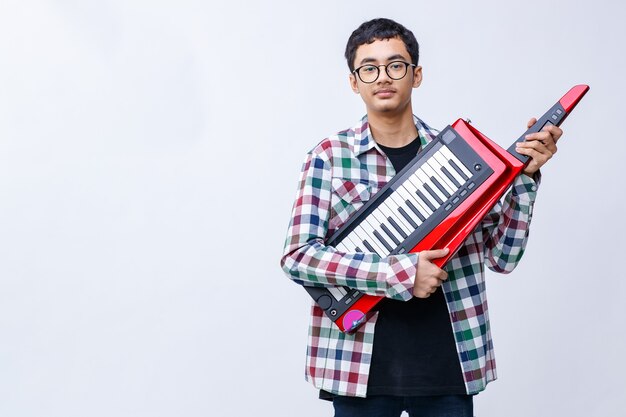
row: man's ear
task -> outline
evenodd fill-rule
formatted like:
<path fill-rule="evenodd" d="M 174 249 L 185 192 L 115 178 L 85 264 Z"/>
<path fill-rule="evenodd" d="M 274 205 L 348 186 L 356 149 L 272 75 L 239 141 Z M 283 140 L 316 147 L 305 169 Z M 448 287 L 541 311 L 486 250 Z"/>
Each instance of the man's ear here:
<path fill-rule="evenodd" d="M 351 89 L 357 94 L 359 94 L 358 83 L 356 78 L 354 74 L 352 73 L 350 74 L 349 75 L 349 80 Z"/>
<path fill-rule="evenodd" d="M 422 66 L 418 66 L 413 68 L 414 77 L 413 78 L 413 88 L 415 88 L 419 87 L 422 81 Z"/>

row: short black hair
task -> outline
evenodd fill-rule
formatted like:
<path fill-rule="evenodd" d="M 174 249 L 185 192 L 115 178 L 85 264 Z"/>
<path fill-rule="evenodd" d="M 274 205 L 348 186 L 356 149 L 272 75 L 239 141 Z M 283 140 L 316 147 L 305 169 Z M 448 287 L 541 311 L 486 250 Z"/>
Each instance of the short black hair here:
<path fill-rule="evenodd" d="M 413 64 L 418 65 L 419 55 L 419 45 L 413 33 L 402 25 L 390 19 L 384 18 L 376 18 L 361 24 L 357 29 L 353 31 L 346 46 L 345 57 L 351 72 L 354 71 L 354 61 L 358 47 L 364 44 L 370 44 L 377 40 L 384 40 L 397 37 L 404 42 Z"/>

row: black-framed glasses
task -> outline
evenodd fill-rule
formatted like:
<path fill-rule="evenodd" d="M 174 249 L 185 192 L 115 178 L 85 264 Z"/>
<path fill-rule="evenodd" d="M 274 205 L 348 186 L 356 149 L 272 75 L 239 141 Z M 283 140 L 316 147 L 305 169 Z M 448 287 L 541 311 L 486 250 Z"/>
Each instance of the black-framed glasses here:
<path fill-rule="evenodd" d="M 380 67 L 385 67 L 385 71 L 391 80 L 400 80 L 406 76 L 409 67 L 416 67 L 416 65 L 402 61 L 393 61 L 385 65 L 380 65 L 366 64 L 354 70 L 353 73 L 357 74 L 360 80 L 364 83 L 372 83 L 376 81 L 380 74 Z"/>

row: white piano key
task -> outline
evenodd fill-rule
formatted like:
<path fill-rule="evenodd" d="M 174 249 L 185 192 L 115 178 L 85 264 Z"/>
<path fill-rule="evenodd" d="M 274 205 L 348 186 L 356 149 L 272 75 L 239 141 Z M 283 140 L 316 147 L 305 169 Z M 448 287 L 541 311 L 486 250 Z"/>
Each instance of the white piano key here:
<path fill-rule="evenodd" d="M 381 227 L 380 223 L 378 223 L 377 219 L 373 218 L 372 216 L 368 216 L 366 220 L 371 222 L 370 223 L 373 227 L 372 235 L 374 240 L 384 252 L 386 254 L 390 253 L 393 249 L 394 245 L 390 238 L 386 237 Z"/>
<path fill-rule="evenodd" d="M 403 219 L 400 219 L 401 215 L 397 210 L 397 205 L 394 200 L 389 201 L 389 197 L 385 203 L 394 203 L 394 205 L 386 204 L 385 207 L 381 207 L 381 211 L 386 217 L 390 217 L 394 219 L 398 225 L 407 236 L 411 234 L 413 229 L 411 225 Z M 392 227 L 395 231 L 395 228 L 387 221 L 388 227 Z M 400 243 L 406 238 L 400 236 Z"/>
<path fill-rule="evenodd" d="M 402 215 L 396 210 L 392 210 L 388 205 L 384 205 L 384 207 L 381 207 L 381 211 L 386 217 L 386 226 L 393 232 L 401 243 L 408 236 L 413 229 L 411 225 L 407 223 L 403 223 L 399 218 Z M 398 197 L 396 191 L 387 199 L 393 199 L 389 201 L 396 201 Z M 395 225 L 391 222 L 390 217 L 395 223 Z"/>
<path fill-rule="evenodd" d="M 381 243 L 388 253 L 390 253 L 394 250 L 395 246 L 392 240 L 385 236 L 383 231 L 381 230 L 382 231 L 375 230 L 374 233 L 375 238 Z"/>
<path fill-rule="evenodd" d="M 345 237 L 342 241 L 337 244 L 336 244 L 335 248 L 339 251 L 345 253 L 350 253 L 355 251 L 353 250 L 352 250 L 344 244 L 345 240 Z"/>
<path fill-rule="evenodd" d="M 396 189 L 396 195 L 402 202 L 404 206 L 404 201 L 408 199 L 408 198 L 412 199 L 413 198 L 411 190 L 406 186 L 410 183 L 406 180 L 401 186 Z"/>
<path fill-rule="evenodd" d="M 442 202 L 441 204 L 437 202 L 436 207 L 440 206 L 444 202 L 448 199 L 445 196 L 431 180 L 428 171 L 430 171 L 429 166 L 420 173 L 420 178 L 425 185 L 428 185 L 432 192 L 436 194 Z M 429 190 L 424 190 L 427 191 Z"/>
<path fill-rule="evenodd" d="M 364 251 L 370 251 L 363 242 L 367 239 L 369 244 L 369 239 L 371 239 L 367 235 L 364 230 L 363 230 L 361 225 L 366 222 L 362 221 L 358 226 L 353 229 L 352 233 L 356 236 L 356 240 L 358 240 L 358 242 L 364 249 Z M 373 252 L 380 255 L 377 250 L 375 246 L 370 244 L 373 250 Z"/>
<path fill-rule="evenodd" d="M 449 162 L 448 160 L 441 151 L 436 154 L 436 156 L 437 160 L 440 164 L 442 167 L 446 167 L 447 169 L 462 187 L 466 181 L 452 166 Z"/>
<path fill-rule="evenodd" d="M 465 165 L 451 152 L 447 146 L 443 146 L 440 150 L 445 157 L 450 160 L 454 161 L 457 166 L 461 169 L 468 178 L 471 178 L 473 175 Z"/>
<path fill-rule="evenodd" d="M 429 217 L 429 213 L 425 211 L 421 205 L 420 206 L 418 199 L 419 199 L 418 194 L 414 193 L 410 196 L 413 198 L 408 199 L 405 205 L 407 209 L 409 209 L 412 213 L 416 215 L 421 223 L 425 221 Z M 417 210 L 417 212 L 414 211 Z"/>
<path fill-rule="evenodd" d="M 365 241 L 364 239 L 363 244 L 367 252 L 370 253 L 377 254 L 376 250 L 372 247 L 366 239 Z"/>
<path fill-rule="evenodd" d="M 363 221 L 359 227 L 358 234 L 363 237 L 364 246 L 365 242 L 374 249 L 374 252 L 381 256 L 387 256 L 387 250 L 379 244 L 376 238 L 373 234 L 373 230 L 366 221 Z"/>
<path fill-rule="evenodd" d="M 380 212 L 380 208 L 384 203 L 383 201 L 377 208 L 368 215 L 368 219 L 375 230 L 379 230 L 380 224 L 385 222 L 386 220 L 384 215 Z"/>
<path fill-rule="evenodd" d="M 347 235 L 346 235 L 342 241 L 346 246 L 352 250 L 352 252 L 355 252 L 357 247 L 362 248 L 362 243 L 361 245 L 357 244 L 359 243 L 356 236 L 353 231 L 352 232 Z"/>
<path fill-rule="evenodd" d="M 420 210 L 420 211 L 426 219 L 432 214 L 433 210 L 432 211 L 425 202 L 423 202 L 421 197 L 416 193 L 421 190 L 419 190 L 410 182 L 405 182 L 404 184 L 406 189 L 407 189 L 411 198 L 409 200 L 413 202 Z"/>
<path fill-rule="evenodd" d="M 422 191 L 420 195 L 416 193 L 416 197 L 415 201 L 417 206 L 420 211 L 426 218 L 430 217 L 433 213 L 433 211 L 422 198 L 421 195 L 425 195 Z"/>
<path fill-rule="evenodd" d="M 414 185 L 418 185 L 416 189 L 422 192 L 422 193 L 428 200 L 435 209 L 436 210 L 440 205 L 430 194 L 424 187 L 424 181 L 427 180 L 429 181 L 425 175 L 421 172 L 420 172 L 418 178 L 419 176 L 419 182 L 417 183 L 413 181 L 410 182 Z"/>
<path fill-rule="evenodd" d="M 422 181 L 420 178 L 420 169 L 418 168 L 411 176 L 407 178 L 407 179 L 417 187 L 421 186 L 422 182 Z"/>
<path fill-rule="evenodd" d="M 418 201 L 425 209 L 429 215 L 433 212 L 438 208 L 440 204 L 436 200 L 428 191 L 425 186 L 427 184 L 423 184 L 415 190 L 414 193 Z M 429 185 L 434 186 L 431 182 Z"/>
<path fill-rule="evenodd" d="M 364 222 L 362 223 L 364 228 L 370 237 L 377 239 L 375 235 L 374 236 L 374 231 L 379 231 L 380 227 L 380 223 L 377 218 L 371 215 L 371 212 L 370 215 L 366 217 Z"/>
<path fill-rule="evenodd" d="M 406 200 L 414 201 L 417 195 L 413 194 L 402 185 L 397 188 L 395 193 L 391 196 L 399 207 L 406 208 Z"/>
<path fill-rule="evenodd" d="M 353 243 L 355 246 L 355 248 L 359 248 L 362 250 L 360 251 L 366 252 L 368 251 L 364 246 L 362 241 L 360 240 L 356 234 L 357 233 L 351 233 L 350 238 L 350 239 Z"/>
<path fill-rule="evenodd" d="M 424 222 L 428 219 L 424 216 L 417 205 L 409 201 L 407 202 L 408 208 L 408 209 L 412 211 L 415 214 Z"/>
<path fill-rule="evenodd" d="M 409 179 L 403 183 L 401 187 L 397 187 L 400 189 L 400 188 L 404 188 L 406 192 L 408 192 L 411 197 L 411 198 L 415 198 L 412 196 L 416 195 L 415 193 L 417 189 L 417 187 L 414 183 L 420 184 L 422 184 L 421 183 L 417 177 L 416 178 L 410 179 Z"/>
<path fill-rule="evenodd" d="M 401 232 L 401 235 L 403 235 L 403 241 L 411 234 L 404 233 L 404 231 L 399 223 L 399 218 L 397 222 L 394 218 L 389 217 L 389 221 L 392 225 L 397 231 Z M 400 217 L 403 217 L 400 211 L 403 208 L 399 207 L 399 211 Z M 412 230 L 416 229 L 412 225 Z"/>
<path fill-rule="evenodd" d="M 362 221 L 357 229 L 357 231 L 364 241 L 366 240 L 375 250 L 380 256 L 388 256 L 389 252 L 378 240 L 378 238 L 373 234 L 376 228 L 372 226 L 368 217 L 363 221 Z"/>
<path fill-rule="evenodd" d="M 410 213 L 402 207 L 400 207 L 399 210 L 401 214 L 401 216 L 405 218 L 414 228 L 416 230 L 420 227 L 414 219 L 418 218 L 412 213 Z"/>
<path fill-rule="evenodd" d="M 424 165 L 424 171 L 428 173 L 431 178 L 431 182 L 438 188 L 445 197 L 445 200 L 449 199 L 453 192 L 447 185 L 447 184 L 441 177 L 438 170 L 433 167 L 436 161 L 432 161 L 428 160 Z M 443 187 L 441 188 L 437 187 L 437 183 Z"/>
<path fill-rule="evenodd" d="M 386 213 L 385 206 L 386 200 L 384 203 L 379 205 L 379 207 L 370 215 L 374 215 L 377 220 L 380 224 L 379 233 L 383 232 L 383 236 L 386 236 L 387 234 L 382 228 L 383 223 L 386 226 L 393 235 L 393 236 L 398 242 L 402 242 L 404 239 L 393 227 L 389 222 L 387 218 L 388 216 Z M 398 243 L 393 242 L 394 250 Z"/>
<path fill-rule="evenodd" d="M 385 204 L 384 208 L 381 203 L 381 212 L 385 217 L 385 226 L 393 235 L 397 239 L 399 243 L 396 243 L 396 246 L 403 242 L 409 234 L 405 228 L 400 223 L 396 222 L 396 223 L 402 232 L 398 231 L 394 225 L 389 221 L 389 217 L 395 220 L 395 216 L 393 216 L 391 210 Z M 386 204 L 390 197 L 390 195 L 385 202 Z M 404 233 L 405 236 L 401 235 Z"/>
<path fill-rule="evenodd" d="M 437 158 L 431 158 L 428 162 L 438 175 L 438 179 L 451 195 L 457 191 L 457 187 L 452 182 L 445 174 L 442 170 L 442 167 L 436 159 Z"/>
<path fill-rule="evenodd" d="M 406 237 L 402 236 L 399 232 L 401 230 L 400 228 L 396 229 L 391 222 L 393 219 L 391 218 L 388 223 L 381 225 L 381 227 L 388 237 L 392 238 L 393 244 L 393 249 L 395 249 L 403 242 Z M 400 238 L 396 237 L 400 234 Z"/>
<path fill-rule="evenodd" d="M 401 187 L 399 188 L 402 188 L 401 193 L 401 195 L 404 199 L 402 207 L 404 211 L 418 227 L 424 222 L 411 210 L 410 209 L 406 203 L 406 201 L 414 201 L 413 199 L 407 190 Z"/>

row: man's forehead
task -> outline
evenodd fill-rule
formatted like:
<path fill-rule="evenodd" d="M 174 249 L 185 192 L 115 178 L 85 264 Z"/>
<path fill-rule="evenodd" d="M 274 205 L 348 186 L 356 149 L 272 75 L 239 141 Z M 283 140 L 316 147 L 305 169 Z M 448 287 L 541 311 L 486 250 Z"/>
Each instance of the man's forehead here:
<path fill-rule="evenodd" d="M 384 62 L 402 57 L 407 60 L 410 60 L 410 56 L 404 43 L 400 38 L 390 38 L 389 39 L 377 40 L 369 44 L 364 44 L 359 46 L 356 51 L 355 58 L 355 64 L 358 65 L 363 62 Z"/>

